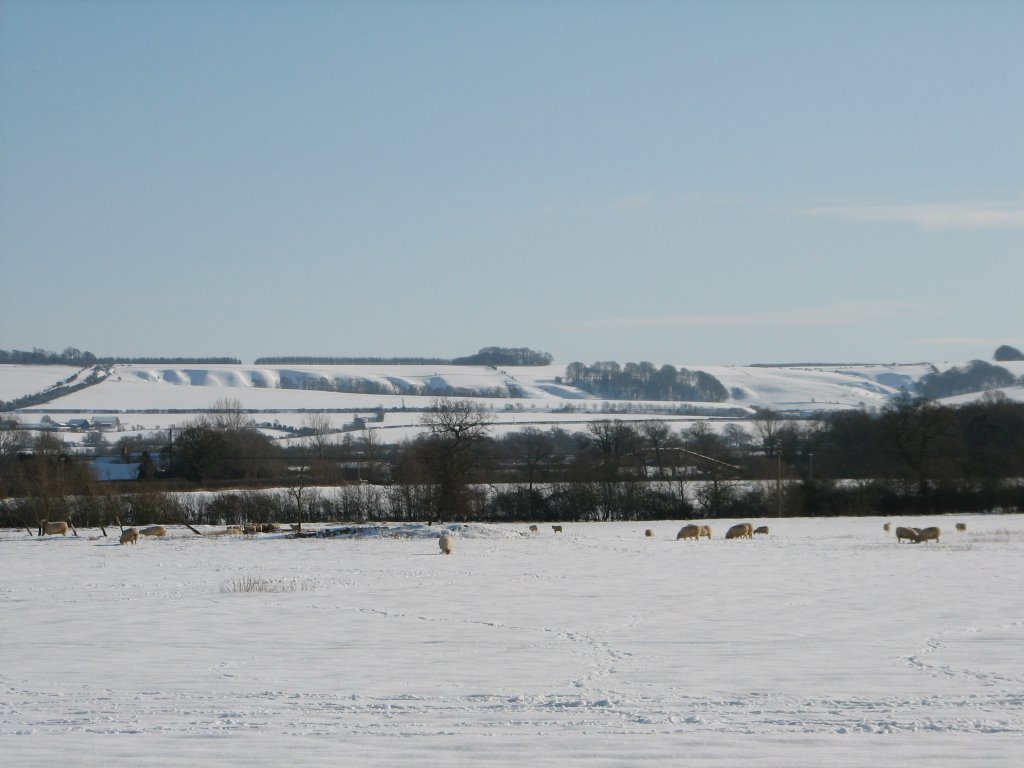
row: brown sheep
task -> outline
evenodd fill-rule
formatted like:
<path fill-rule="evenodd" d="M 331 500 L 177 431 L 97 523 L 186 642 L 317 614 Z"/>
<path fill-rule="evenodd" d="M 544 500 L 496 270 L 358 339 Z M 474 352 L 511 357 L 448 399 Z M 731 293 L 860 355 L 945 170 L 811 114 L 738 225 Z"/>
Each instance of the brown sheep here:
<path fill-rule="evenodd" d="M 902 543 L 903 538 L 915 543 L 918 539 L 919 530 L 915 528 L 903 527 L 897 527 L 895 532 L 897 537 L 898 543 Z"/>
<path fill-rule="evenodd" d="M 677 535 L 677 540 L 686 539 L 694 539 L 699 540 L 701 526 L 693 524 L 688 524 L 680 529 Z"/>
<path fill-rule="evenodd" d="M 139 538 L 140 532 L 138 528 L 132 527 L 123 531 L 120 537 L 120 544 L 124 545 L 128 543 L 136 544 Z"/>
<path fill-rule="evenodd" d="M 933 540 L 938 542 L 941 534 L 941 531 L 939 527 L 929 527 L 919 531 L 915 543 L 926 542 Z"/>
<path fill-rule="evenodd" d="M 729 528 L 725 536 L 726 539 L 745 538 L 752 538 L 753 532 L 753 526 L 747 522 L 742 524 L 737 524 Z"/>
<path fill-rule="evenodd" d="M 753 534 L 765 535 L 769 535 L 769 526 L 760 526 L 753 530 Z"/>
<path fill-rule="evenodd" d="M 167 537 L 167 530 L 164 526 L 156 525 L 139 530 L 140 535 L 144 536 Z"/>
<path fill-rule="evenodd" d="M 653 537 L 655 532 L 651 529 L 646 529 L 645 532 L 645 536 L 648 537 Z"/>
<path fill-rule="evenodd" d="M 966 524 L 964 523 L 957 523 L 955 527 L 958 532 L 966 532 L 967 528 Z"/>
<path fill-rule="evenodd" d="M 530 532 L 535 534 L 539 532 L 539 529 L 537 525 L 530 525 L 529 528 Z"/>
<path fill-rule="evenodd" d="M 439 546 L 442 553 L 446 555 L 450 554 L 454 548 L 454 538 L 450 533 L 446 532 L 439 537 Z"/>
<path fill-rule="evenodd" d="M 564 530 L 563 529 L 561 525 L 552 525 L 552 531 L 556 533 L 560 533 Z"/>
<path fill-rule="evenodd" d="M 69 526 L 67 522 L 51 522 L 43 521 L 41 525 L 41 535 L 54 535 L 59 534 L 63 536 L 66 536 Z"/>
<path fill-rule="evenodd" d="M 697 538 L 704 537 L 711 539 L 712 537 L 712 531 L 711 527 L 706 525 L 701 525 L 699 534 Z"/>
<path fill-rule="evenodd" d="M 883 530 L 888 533 L 891 529 L 891 523 L 886 522 L 883 526 Z"/>

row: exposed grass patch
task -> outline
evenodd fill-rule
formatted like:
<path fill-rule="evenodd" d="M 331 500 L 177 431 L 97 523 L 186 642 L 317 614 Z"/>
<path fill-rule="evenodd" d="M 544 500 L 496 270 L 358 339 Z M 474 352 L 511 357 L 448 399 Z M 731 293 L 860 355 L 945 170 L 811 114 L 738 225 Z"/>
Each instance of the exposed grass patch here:
<path fill-rule="evenodd" d="M 974 533 L 970 531 L 955 535 L 962 536 L 972 542 L 985 543 L 1015 543 L 1024 542 L 1024 531 L 1012 530 L 1004 528 Z"/>
<path fill-rule="evenodd" d="M 301 585 L 296 579 L 271 579 L 248 574 L 234 579 L 221 586 L 221 593 L 278 593 L 306 591 L 310 588 L 304 581 Z"/>

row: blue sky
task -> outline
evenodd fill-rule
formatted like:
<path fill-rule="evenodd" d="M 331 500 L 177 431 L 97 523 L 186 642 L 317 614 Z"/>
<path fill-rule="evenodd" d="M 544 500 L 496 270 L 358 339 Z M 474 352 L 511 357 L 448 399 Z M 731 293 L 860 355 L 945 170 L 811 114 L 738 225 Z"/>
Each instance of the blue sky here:
<path fill-rule="evenodd" d="M 0 1 L 0 349 L 76 347 L 102 355 L 233 356 L 246 361 L 265 355 L 458 356 L 492 344 L 550 351 L 558 362 L 609 360 L 688 364 L 814 361 L 903 362 L 988 359 L 998 344 L 1024 345 L 1024 2 L 438 2 Z"/>

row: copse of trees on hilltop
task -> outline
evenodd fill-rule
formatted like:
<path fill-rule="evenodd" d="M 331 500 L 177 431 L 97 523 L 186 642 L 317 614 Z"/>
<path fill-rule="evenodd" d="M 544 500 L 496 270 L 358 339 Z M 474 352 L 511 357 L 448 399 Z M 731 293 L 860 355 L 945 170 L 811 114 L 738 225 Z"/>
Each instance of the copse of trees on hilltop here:
<path fill-rule="evenodd" d="M 551 364 L 553 359 L 550 354 L 525 348 L 486 347 L 479 350 L 477 354 L 452 359 L 432 357 L 377 357 L 335 356 L 331 357 L 317 356 L 291 356 L 261 357 L 256 359 L 255 364 L 260 365 L 453 365 L 466 366 L 471 365 L 504 366 L 542 366 Z"/>
<path fill-rule="evenodd" d="M 693 371 L 668 365 L 656 367 L 651 362 L 628 363 L 621 367 L 617 362 L 597 362 L 590 366 L 575 361 L 566 368 L 565 382 L 598 397 L 610 399 L 706 402 L 722 402 L 729 398 L 728 392 L 717 378 L 703 371 Z"/>
<path fill-rule="evenodd" d="M 954 367 L 944 372 L 934 371 L 923 376 L 916 385 L 916 392 L 923 397 L 931 400 L 963 394 L 978 392 L 1012 386 L 1024 382 L 1024 377 L 1018 378 L 1005 368 L 991 364 L 981 360 L 974 360 L 961 367 Z"/>
<path fill-rule="evenodd" d="M 537 351 L 527 348 L 506 348 L 493 346 L 482 348 L 474 355 L 454 359 L 452 363 L 456 365 L 484 365 L 496 367 L 531 366 L 543 366 L 550 365 L 553 361 L 553 357 L 549 353 Z"/>
<path fill-rule="evenodd" d="M 1014 347 L 1007 345 L 1002 345 L 994 352 L 994 358 L 997 362 L 1020 361 L 1024 361 L 1024 352 Z"/>

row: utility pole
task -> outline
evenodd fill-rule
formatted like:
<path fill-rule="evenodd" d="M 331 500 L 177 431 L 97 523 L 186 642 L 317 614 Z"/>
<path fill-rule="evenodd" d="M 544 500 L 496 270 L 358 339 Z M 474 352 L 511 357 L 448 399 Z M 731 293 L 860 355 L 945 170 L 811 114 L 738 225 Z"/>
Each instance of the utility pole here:
<path fill-rule="evenodd" d="M 777 517 L 781 519 L 782 507 L 781 484 L 781 454 L 777 454 L 777 486 L 776 490 L 777 500 Z"/>

